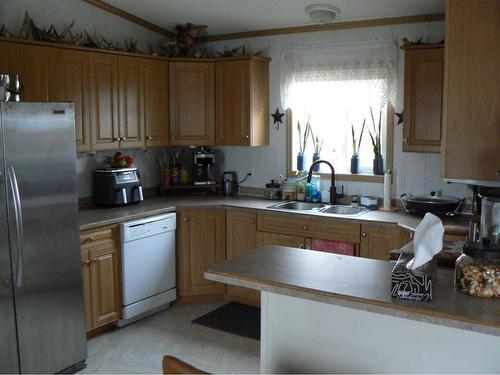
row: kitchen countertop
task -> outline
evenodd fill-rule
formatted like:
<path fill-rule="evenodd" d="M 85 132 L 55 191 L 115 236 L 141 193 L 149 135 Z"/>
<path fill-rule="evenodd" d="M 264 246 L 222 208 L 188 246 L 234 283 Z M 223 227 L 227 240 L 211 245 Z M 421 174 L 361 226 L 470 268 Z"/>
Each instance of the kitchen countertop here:
<path fill-rule="evenodd" d="M 89 229 L 105 225 L 109 225 L 162 213 L 173 212 L 178 208 L 196 207 L 200 208 L 207 207 L 222 206 L 266 210 L 291 214 L 330 217 L 345 220 L 353 220 L 357 222 L 374 222 L 392 224 L 397 224 L 402 227 L 413 231 L 423 218 L 411 215 L 402 211 L 392 212 L 386 212 L 377 210 L 368 212 L 357 216 L 352 216 L 316 213 L 312 212 L 300 212 L 269 209 L 268 207 L 281 201 L 266 200 L 260 197 L 239 195 L 228 197 L 217 195 L 207 195 L 205 196 L 192 196 L 158 197 L 148 198 L 139 204 L 127 206 L 110 208 L 93 206 L 79 210 L 79 220 L 80 230 Z M 448 225 L 466 227 L 468 219 L 467 215 L 460 215 L 452 218 L 443 218 L 443 224 Z"/>
<path fill-rule="evenodd" d="M 390 282 L 393 263 L 384 261 L 325 253 L 279 246 L 267 246 L 248 252 L 239 257 L 209 266 L 205 273 L 207 279 L 248 288 L 271 292 L 368 311 L 493 335 L 500 336 L 500 299 L 492 299 L 471 297 L 455 290 L 453 283 L 453 271 L 439 268 L 437 274 L 437 282 L 433 300 L 429 302 L 417 302 L 392 299 L 390 295 Z"/>

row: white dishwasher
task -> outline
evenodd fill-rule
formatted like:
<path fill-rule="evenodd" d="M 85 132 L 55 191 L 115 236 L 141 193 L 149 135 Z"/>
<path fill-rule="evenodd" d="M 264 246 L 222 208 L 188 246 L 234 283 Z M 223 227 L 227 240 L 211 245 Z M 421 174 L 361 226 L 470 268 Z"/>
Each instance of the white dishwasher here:
<path fill-rule="evenodd" d="M 169 306 L 169 302 L 176 300 L 175 247 L 176 213 L 170 213 L 137 220 L 121 223 L 122 275 L 123 299 L 122 319 L 118 323 L 119 327 Z"/>

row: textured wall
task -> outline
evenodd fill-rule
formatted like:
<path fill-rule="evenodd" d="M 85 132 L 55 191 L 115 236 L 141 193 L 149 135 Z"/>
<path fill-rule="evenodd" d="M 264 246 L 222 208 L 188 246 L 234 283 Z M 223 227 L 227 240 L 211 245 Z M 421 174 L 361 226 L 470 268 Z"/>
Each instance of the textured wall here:
<path fill-rule="evenodd" d="M 113 40 L 123 45 L 125 38 L 132 38 L 138 41 L 138 46 L 141 51 L 149 52 L 149 44 L 157 46 L 165 40 L 164 36 L 149 30 L 99 9 L 80 0 L 0 0 L 0 24 L 5 24 L 10 33 L 17 34 L 24 18 L 25 11 L 28 11 L 36 25 L 41 28 L 53 24 L 58 30 L 62 30 L 75 19 L 75 24 L 73 30 L 77 32 L 84 28 L 88 31 L 91 36 L 96 32 L 103 35 L 108 40 Z"/>
<path fill-rule="evenodd" d="M 344 30 L 340 30 L 312 33 L 281 35 L 266 37 L 215 42 L 207 44 L 209 50 L 222 51 L 224 47 L 236 47 L 244 43 L 249 51 L 265 51 L 264 54 L 272 58 L 270 65 L 270 111 L 273 112 L 280 103 L 280 62 L 282 47 L 295 44 L 322 43 L 341 41 L 354 41 L 392 38 L 400 43 L 402 37 L 407 36 L 411 41 L 423 36 L 424 41 L 437 42 L 443 39 L 443 22 L 423 23 Z M 441 154 L 402 153 L 402 129 L 399 125 L 395 130 L 394 141 L 394 181 L 392 194 L 393 198 L 403 192 L 421 194 L 440 189 L 443 193 L 462 197 L 470 194 L 466 186 L 458 184 L 445 184 L 440 177 Z M 248 186 L 263 187 L 267 180 L 285 174 L 286 164 L 285 148 L 286 142 L 286 132 L 283 126 L 277 132 L 270 121 L 271 130 L 270 145 L 256 148 L 234 147 L 220 147 L 224 154 L 224 169 L 235 170 L 242 176 L 250 169 L 254 175 L 244 184 Z M 361 183 L 340 181 L 338 185 L 345 185 L 345 192 L 349 194 L 371 194 L 379 197 L 383 197 L 383 185 L 374 183 Z M 404 54 L 400 50 L 398 74 L 399 95 L 396 112 L 402 109 Z M 404 176 L 404 185 L 395 183 L 402 179 L 397 176 Z M 323 183 L 323 188 L 327 190 L 329 183 Z"/>

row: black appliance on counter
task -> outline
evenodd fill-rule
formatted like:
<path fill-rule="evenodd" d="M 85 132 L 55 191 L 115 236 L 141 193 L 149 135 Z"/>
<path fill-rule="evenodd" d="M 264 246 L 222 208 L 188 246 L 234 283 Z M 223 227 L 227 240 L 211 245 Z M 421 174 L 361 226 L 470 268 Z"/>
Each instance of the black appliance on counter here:
<path fill-rule="evenodd" d="M 143 194 L 139 171 L 137 168 L 121 168 L 119 169 L 107 168 L 93 170 L 93 200 L 96 205 L 111 206 L 118 206 L 131 204 L 143 201 Z"/>
<path fill-rule="evenodd" d="M 194 185 L 215 185 L 217 182 L 216 159 L 216 152 L 202 148 L 201 150 L 193 152 L 193 179 Z"/>

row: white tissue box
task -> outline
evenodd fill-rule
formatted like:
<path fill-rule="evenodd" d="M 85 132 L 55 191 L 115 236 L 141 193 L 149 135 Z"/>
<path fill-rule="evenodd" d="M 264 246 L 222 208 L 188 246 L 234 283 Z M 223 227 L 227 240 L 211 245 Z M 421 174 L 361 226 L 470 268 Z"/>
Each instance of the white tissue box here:
<path fill-rule="evenodd" d="M 417 301 L 431 301 L 433 297 L 433 292 L 436 282 L 436 257 L 422 266 L 415 270 L 408 270 L 407 265 L 413 258 L 413 253 L 402 252 L 392 270 L 391 279 L 391 297 L 397 299 L 401 299 Z"/>

